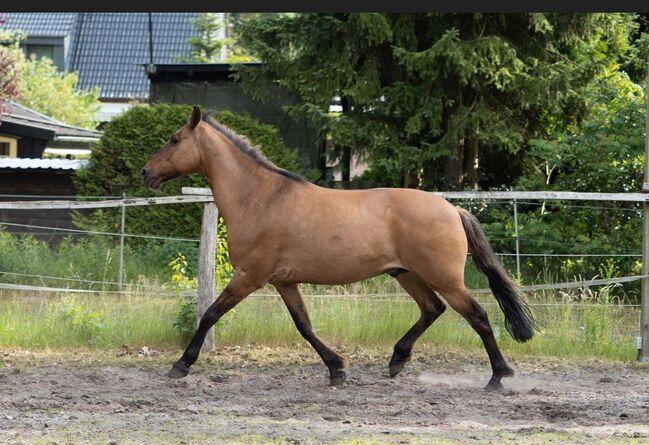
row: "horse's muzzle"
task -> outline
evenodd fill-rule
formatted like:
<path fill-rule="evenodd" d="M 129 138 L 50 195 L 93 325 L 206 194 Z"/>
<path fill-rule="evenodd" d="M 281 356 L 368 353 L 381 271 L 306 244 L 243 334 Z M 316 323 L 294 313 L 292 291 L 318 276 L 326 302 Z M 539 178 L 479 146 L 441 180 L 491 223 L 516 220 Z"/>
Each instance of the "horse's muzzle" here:
<path fill-rule="evenodd" d="M 161 185 L 161 180 L 156 176 L 155 176 L 150 168 L 146 167 L 141 169 L 141 174 L 144 185 L 151 188 L 157 188 Z"/>

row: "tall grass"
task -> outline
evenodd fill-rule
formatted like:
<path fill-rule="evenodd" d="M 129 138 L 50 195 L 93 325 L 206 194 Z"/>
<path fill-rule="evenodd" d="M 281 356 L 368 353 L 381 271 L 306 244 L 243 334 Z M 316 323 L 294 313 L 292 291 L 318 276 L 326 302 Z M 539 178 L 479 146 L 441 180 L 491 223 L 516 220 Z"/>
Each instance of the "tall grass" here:
<path fill-rule="evenodd" d="M 61 294 L 29 296 L 22 294 L 4 292 L 0 297 L 0 346 L 30 349 L 65 349 L 79 347 L 108 348 L 117 348 L 123 346 L 179 346 L 181 340 L 173 326 L 176 304 L 175 299 L 136 296 L 82 295 L 69 295 Z"/>
<path fill-rule="evenodd" d="M 30 235 L 19 236 L 8 233 L 4 228 L 0 228 L 0 282 L 36 285 L 60 288 L 105 289 L 115 289 L 119 274 L 119 246 L 113 239 L 102 236 L 94 236 L 83 238 L 66 237 L 54 245 Z M 164 281 L 170 274 L 167 264 L 181 251 L 195 255 L 197 243 L 162 240 L 149 240 L 136 244 L 128 239 L 124 251 L 124 270 L 126 282 L 137 283 L 143 281 Z M 192 268 L 191 273 L 196 273 Z"/>
<path fill-rule="evenodd" d="M 179 298 L 144 295 L 65 295 L 29 296 L 19 292 L 0 292 L 0 346 L 31 349 L 63 349 L 79 347 L 110 348 L 145 346 L 178 350 L 188 341 L 173 326 L 177 312 L 183 300 Z M 489 313 L 495 334 L 502 349 L 509 356 L 548 356 L 574 358 L 597 358 L 627 361 L 635 359 L 635 338 L 639 321 L 639 308 L 621 306 L 611 295 L 611 289 L 604 287 L 598 293 L 583 289 L 567 294 L 538 294 L 530 298 L 534 305 L 534 314 L 544 327 L 530 342 L 520 344 L 511 339 L 504 328 L 502 315 L 493 297 L 481 296 L 480 300 Z M 316 332 L 326 342 L 335 346 L 384 346 L 387 352 L 419 317 L 417 305 L 409 298 L 392 296 L 380 299 L 359 295 L 363 290 L 362 284 L 357 286 L 324 288 L 337 293 L 328 295 L 320 294 L 323 288 L 307 286 L 305 290 L 319 295 L 305 297 Z M 217 343 L 221 345 L 240 345 L 252 343 L 274 346 L 285 346 L 303 342 L 279 296 L 252 295 L 223 317 L 216 327 Z M 420 344 L 473 351 L 484 351 L 480 339 L 463 319 L 449 309 L 420 339 Z M 380 284 L 383 293 L 391 293 L 394 280 L 386 280 Z"/>

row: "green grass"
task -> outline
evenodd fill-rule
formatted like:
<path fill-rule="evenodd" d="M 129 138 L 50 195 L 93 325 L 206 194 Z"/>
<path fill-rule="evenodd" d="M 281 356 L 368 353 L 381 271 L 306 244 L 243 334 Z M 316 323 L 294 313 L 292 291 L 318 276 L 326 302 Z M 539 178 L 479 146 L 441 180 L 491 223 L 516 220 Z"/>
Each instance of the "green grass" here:
<path fill-rule="evenodd" d="M 176 299 L 135 296 L 81 295 L 66 296 L 61 294 L 49 295 L 40 294 L 33 296 L 6 292 L 0 299 L 0 346 L 30 349 L 65 349 L 78 347 L 117 348 L 124 345 L 143 346 L 180 346 L 181 340 L 173 325 L 175 315 Z"/>
<path fill-rule="evenodd" d="M 183 347 L 187 340 L 172 326 L 182 298 L 147 295 L 116 296 L 107 294 L 66 296 L 46 294 L 28 295 L 22 292 L 1 291 L 0 296 L 0 347 L 29 349 L 110 348 L 147 346 L 166 349 Z M 560 296 L 549 294 L 535 295 L 530 301 L 536 304 L 552 304 L 548 306 L 534 306 L 534 314 L 544 326 L 535 338 L 523 345 L 515 342 L 504 329 L 502 315 L 492 296 L 483 296 L 479 298 L 489 313 L 493 328 L 501 348 L 507 356 L 548 356 L 570 358 L 597 358 L 631 362 L 636 356 L 635 341 L 639 324 L 639 309 L 620 306 L 608 297 L 610 289 L 604 288 L 596 294 L 581 290 Z M 385 297 L 381 299 L 354 294 L 368 292 L 367 285 L 360 284 L 355 286 L 335 287 L 306 286 L 304 290 L 320 296 L 306 296 L 307 305 L 317 334 L 326 342 L 335 346 L 384 346 L 388 349 L 406 332 L 419 316 L 416 304 L 407 297 Z M 303 342 L 279 296 L 260 296 L 252 295 L 224 317 L 216 327 L 218 345 L 228 346 L 254 343 L 272 346 L 284 346 Z M 420 338 L 420 344 L 482 352 L 483 347 L 479 338 L 463 319 L 450 309 Z M 390 294 L 398 291 L 394 286 L 394 279 L 374 282 L 374 291 Z"/>

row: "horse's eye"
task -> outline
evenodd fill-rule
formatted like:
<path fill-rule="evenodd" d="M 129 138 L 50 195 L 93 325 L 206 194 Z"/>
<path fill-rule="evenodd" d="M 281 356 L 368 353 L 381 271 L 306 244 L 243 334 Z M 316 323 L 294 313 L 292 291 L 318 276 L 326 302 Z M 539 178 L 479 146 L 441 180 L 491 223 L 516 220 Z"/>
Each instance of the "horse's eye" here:
<path fill-rule="evenodd" d="M 170 138 L 170 142 L 173 144 L 177 144 L 179 142 L 176 136 L 175 135 Z"/>

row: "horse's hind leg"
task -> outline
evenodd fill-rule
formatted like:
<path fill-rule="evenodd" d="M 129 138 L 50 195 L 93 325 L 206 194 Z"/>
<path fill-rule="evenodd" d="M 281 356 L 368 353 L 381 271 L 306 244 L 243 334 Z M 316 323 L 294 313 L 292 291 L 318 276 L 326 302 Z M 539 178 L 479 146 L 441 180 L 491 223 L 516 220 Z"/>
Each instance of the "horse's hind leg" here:
<path fill-rule="evenodd" d="M 502 388 L 501 379 L 505 377 L 513 376 L 514 372 L 507 364 L 500 351 L 496 341 L 485 310 L 480 306 L 476 300 L 471 297 L 469 293 L 463 285 L 447 290 L 438 290 L 452 308 L 465 318 L 470 325 L 479 335 L 486 349 L 492 369 L 492 376 L 488 384 L 485 389 L 494 390 Z"/>
<path fill-rule="evenodd" d="M 278 284 L 273 284 L 280 294 L 290 313 L 300 334 L 308 341 L 318 354 L 329 369 L 331 386 L 339 386 L 343 384 L 346 378 L 346 374 L 343 370 L 344 366 L 344 362 L 342 357 L 333 351 L 320 340 L 314 333 L 304 301 L 297 284 Z"/>
<path fill-rule="evenodd" d="M 401 372 L 405 364 L 409 361 L 414 343 L 437 318 L 445 311 L 446 307 L 433 290 L 428 287 L 421 279 L 411 272 L 405 272 L 396 276 L 397 280 L 404 289 L 411 295 L 418 305 L 421 312 L 420 317 L 417 321 L 395 345 L 393 354 L 389 364 L 390 377 L 395 377 Z"/>

